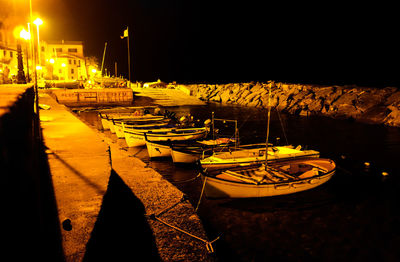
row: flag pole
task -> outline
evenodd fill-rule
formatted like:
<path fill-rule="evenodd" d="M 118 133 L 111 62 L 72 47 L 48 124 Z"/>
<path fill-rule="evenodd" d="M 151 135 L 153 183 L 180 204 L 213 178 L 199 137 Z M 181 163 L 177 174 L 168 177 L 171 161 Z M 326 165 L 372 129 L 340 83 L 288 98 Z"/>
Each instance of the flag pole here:
<path fill-rule="evenodd" d="M 129 37 L 129 27 L 127 27 L 127 29 L 126 29 L 128 34 L 127 37 L 128 54 L 128 64 L 129 80 L 129 88 L 131 84 L 131 73 L 130 68 L 131 70 L 130 61 L 130 52 Z"/>

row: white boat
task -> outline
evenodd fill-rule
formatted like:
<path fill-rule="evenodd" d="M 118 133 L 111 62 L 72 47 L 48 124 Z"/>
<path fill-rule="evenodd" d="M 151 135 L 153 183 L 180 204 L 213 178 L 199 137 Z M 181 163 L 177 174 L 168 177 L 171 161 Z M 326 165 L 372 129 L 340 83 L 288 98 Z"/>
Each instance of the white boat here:
<path fill-rule="evenodd" d="M 203 170 L 201 175 L 204 185 L 204 192 L 207 197 L 212 198 L 245 198 L 266 197 L 290 194 L 311 189 L 321 185 L 326 182 L 334 175 L 336 167 L 335 163 L 331 159 L 315 158 L 304 159 L 280 162 L 268 165 L 266 169 L 264 164 L 262 164 L 226 170 L 222 169 L 213 171 Z"/>
<path fill-rule="evenodd" d="M 149 156 L 152 158 L 159 157 L 165 157 L 172 156 L 174 163 L 194 163 L 196 160 L 191 160 L 194 156 L 197 160 L 199 155 L 203 155 L 207 152 L 210 156 L 213 148 L 221 148 L 228 145 L 233 143 L 235 140 L 226 138 L 222 139 L 208 140 L 188 140 L 156 141 L 152 141 L 147 138 L 146 140 L 146 144 Z"/>
<path fill-rule="evenodd" d="M 231 150 L 235 150 L 235 139 L 225 138 L 221 138 L 213 140 L 208 140 L 196 141 L 196 143 L 186 145 L 178 144 L 171 144 L 171 155 L 174 163 L 182 163 L 187 164 L 194 163 L 201 159 L 211 156 L 215 151 L 219 152 Z"/>
<path fill-rule="evenodd" d="M 212 155 L 203 159 L 200 159 L 201 166 L 210 170 L 228 168 L 250 165 L 265 162 L 266 154 L 266 148 L 265 144 L 252 144 L 250 145 L 245 145 L 238 148 L 237 150 L 224 152 L 216 152 Z M 268 149 L 267 160 L 269 163 L 274 162 L 313 157 L 318 158 L 320 154 L 318 151 L 312 150 L 301 150 L 301 147 L 294 148 L 291 146 L 269 146 Z"/>
<path fill-rule="evenodd" d="M 148 114 L 146 115 L 128 116 L 124 117 L 106 118 L 102 118 L 102 121 L 107 122 L 107 124 L 109 128 L 111 133 L 116 133 L 116 123 L 126 122 L 127 123 L 136 123 L 152 121 L 160 121 L 166 118 L 163 117 L 165 116 L 160 116 Z"/>
<path fill-rule="evenodd" d="M 131 147 L 144 146 L 146 143 L 145 139 L 145 135 L 152 141 L 165 141 L 169 140 L 174 141 L 178 141 L 194 139 L 200 139 L 206 136 L 208 130 L 204 127 L 200 128 L 171 128 L 149 129 L 135 129 L 137 128 L 128 129 L 124 128 L 125 139 L 128 146 Z"/>
<path fill-rule="evenodd" d="M 153 106 L 150 106 L 146 107 L 126 107 L 100 110 L 98 115 L 99 115 L 103 129 L 104 130 L 109 130 L 112 124 L 112 119 L 123 119 L 136 118 L 139 116 L 148 116 L 155 115 L 160 112 L 160 108 Z"/>
<path fill-rule="evenodd" d="M 157 118 L 153 118 L 147 119 L 143 118 L 139 119 L 134 119 L 118 121 L 119 120 L 112 120 L 116 136 L 119 138 L 124 139 L 125 137 L 124 132 L 124 128 L 148 128 L 148 129 L 152 128 L 167 127 L 169 124 L 170 120 L 163 117 L 159 117 Z"/>
<path fill-rule="evenodd" d="M 152 142 L 145 139 L 146 146 L 149 157 L 151 158 L 170 157 L 171 155 L 171 147 L 169 143 Z"/>

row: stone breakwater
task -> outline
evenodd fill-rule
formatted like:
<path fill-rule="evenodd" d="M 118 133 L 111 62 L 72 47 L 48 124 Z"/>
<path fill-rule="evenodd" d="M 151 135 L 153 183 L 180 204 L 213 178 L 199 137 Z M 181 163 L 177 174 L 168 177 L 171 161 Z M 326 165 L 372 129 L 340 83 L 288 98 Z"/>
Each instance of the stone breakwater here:
<path fill-rule="evenodd" d="M 387 87 L 382 89 L 352 86 L 322 86 L 298 84 L 274 83 L 271 90 L 271 94 L 270 105 L 280 111 L 303 116 L 312 115 L 320 115 L 343 119 L 353 119 L 359 121 L 370 123 L 381 124 L 400 127 L 400 90 L 395 87 Z M 230 104 L 260 108 L 268 108 L 268 101 L 269 83 L 252 83 L 210 84 L 196 84 L 182 86 L 189 91 L 191 95 L 205 101 L 211 101 Z"/>

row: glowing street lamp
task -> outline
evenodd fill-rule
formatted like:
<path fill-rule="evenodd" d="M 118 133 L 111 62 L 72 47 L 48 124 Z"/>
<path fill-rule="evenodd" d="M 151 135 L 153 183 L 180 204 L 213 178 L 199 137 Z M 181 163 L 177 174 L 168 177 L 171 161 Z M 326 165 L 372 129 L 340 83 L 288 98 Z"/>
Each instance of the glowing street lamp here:
<path fill-rule="evenodd" d="M 40 47 L 39 30 L 39 26 L 43 24 L 43 22 L 40 18 L 36 18 L 33 22 L 37 27 L 37 42 L 38 58 L 39 61 L 38 62 L 39 67 L 41 64 L 41 57 L 40 53 L 41 49 Z"/>
<path fill-rule="evenodd" d="M 26 28 L 22 28 L 22 30 L 20 32 L 20 37 L 25 40 L 26 40 L 26 41 L 31 39 L 31 36 L 29 32 L 24 29 Z"/>

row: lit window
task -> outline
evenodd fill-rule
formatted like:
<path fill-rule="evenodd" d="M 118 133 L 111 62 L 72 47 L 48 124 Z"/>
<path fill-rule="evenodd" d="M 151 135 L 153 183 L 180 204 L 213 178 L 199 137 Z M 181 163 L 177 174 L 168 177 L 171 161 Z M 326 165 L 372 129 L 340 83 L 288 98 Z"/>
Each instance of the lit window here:
<path fill-rule="evenodd" d="M 77 51 L 78 53 L 77 48 L 70 48 L 69 47 L 68 52 L 73 53 L 77 53 Z"/>
<path fill-rule="evenodd" d="M 73 63 L 74 61 L 74 65 L 76 65 L 76 60 L 74 58 Z"/>
<path fill-rule="evenodd" d="M 72 67 L 71 72 L 71 74 L 74 74 L 74 69 Z"/>
<path fill-rule="evenodd" d="M 56 52 L 58 52 L 58 53 L 62 52 L 62 48 L 56 48 Z"/>
<path fill-rule="evenodd" d="M 72 64 L 72 60 L 70 58 L 69 60 L 69 64 L 71 65 Z"/>
<path fill-rule="evenodd" d="M 10 52 L 10 56 L 12 59 L 13 55 L 13 52 L 11 50 Z"/>

